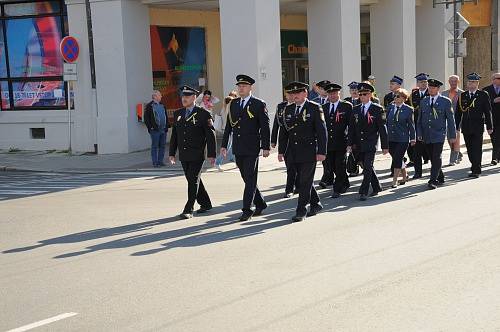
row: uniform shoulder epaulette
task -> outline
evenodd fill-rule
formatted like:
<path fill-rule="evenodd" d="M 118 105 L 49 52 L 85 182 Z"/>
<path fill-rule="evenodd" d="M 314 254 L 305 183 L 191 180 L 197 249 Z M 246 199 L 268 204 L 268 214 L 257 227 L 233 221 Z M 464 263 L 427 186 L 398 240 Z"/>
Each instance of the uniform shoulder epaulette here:
<path fill-rule="evenodd" d="M 320 107 L 321 105 L 317 102 L 310 100 L 308 100 L 310 104 Z"/>

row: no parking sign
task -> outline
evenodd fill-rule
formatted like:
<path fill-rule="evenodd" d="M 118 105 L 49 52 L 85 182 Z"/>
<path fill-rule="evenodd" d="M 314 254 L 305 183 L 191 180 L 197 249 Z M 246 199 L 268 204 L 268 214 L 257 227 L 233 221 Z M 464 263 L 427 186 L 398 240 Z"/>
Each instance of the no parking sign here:
<path fill-rule="evenodd" d="M 79 45 L 77 41 L 74 37 L 70 36 L 66 36 L 61 40 L 60 45 L 60 52 L 63 58 L 66 62 L 71 63 L 75 62 L 78 58 L 79 54 Z"/>

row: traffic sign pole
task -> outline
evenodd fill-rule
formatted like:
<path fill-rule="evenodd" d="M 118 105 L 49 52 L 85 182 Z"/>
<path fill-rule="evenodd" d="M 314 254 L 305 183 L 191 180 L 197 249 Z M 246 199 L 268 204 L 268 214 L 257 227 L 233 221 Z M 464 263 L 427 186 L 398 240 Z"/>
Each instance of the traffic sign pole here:
<path fill-rule="evenodd" d="M 71 112 L 71 87 L 72 81 L 69 81 L 67 82 L 68 86 L 68 96 L 67 100 L 68 106 L 68 129 L 69 143 L 68 152 L 71 156 L 72 152 L 72 130 L 71 119 L 72 121 Z"/>
<path fill-rule="evenodd" d="M 78 42 L 74 37 L 70 36 L 65 36 L 61 41 L 59 48 L 61 55 L 66 63 L 64 65 L 64 79 L 67 83 L 68 124 L 68 152 L 71 156 L 72 150 L 72 128 L 71 103 L 72 81 L 77 80 L 77 73 L 76 62 L 78 58 L 79 54 L 79 46 Z"/>

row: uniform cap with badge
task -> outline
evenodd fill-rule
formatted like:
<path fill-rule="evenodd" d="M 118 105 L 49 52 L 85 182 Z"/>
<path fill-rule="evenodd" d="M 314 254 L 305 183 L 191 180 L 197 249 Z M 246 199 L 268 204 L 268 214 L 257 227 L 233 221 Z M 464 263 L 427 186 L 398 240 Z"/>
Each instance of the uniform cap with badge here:
<path fill-rule="evenodd" d="M 436 79 L 432 78 L 428 79 L 428 85 L 431 87 L 441 87 L 444 83 Z"/>
<path fill-rule="evenodd" d="M 294 82 L 291 82 L 285 86 L 285 90 L 289 93 L 297 93 L 305 91 L 307 91 L 309 87 L 309 85 L 305 83 L 296 81 L 292 81 Z"/>
<path fill-rule="evenodd" d="M 329 83 L 331 84 L 326 85 L 324 89 L 325 89 L 326 92 L 340 91 L 342 88 L 339 84 L 333 83 Z"/>
<path fill-rule="evenodd" d="M 369 92 L 373 93 L 374 92 L 374 88 L 371 84 L 364 82 L 357 84 L 357 88 L 360 93 L 365 92 Z"/>
<path fill-rule="evenodd" d="M 328 80 L 323 80 L 319 82 L 316 85 L 321 88 L 324 89 L 325 89 L 326 86 L 332 82 Z"/>
<path fill-rule="evenodd" d="M 417 75 L 416 74 L 415 79 L 418 81 L 427 81 L 429 79 L 429 75 L 425 73 L 421 73 Z"/>
<path fill-rule="evenodd" d="M 249 85 L 253 85 L 255 82 L 255 80 L 251 77 L 247 75 L 243 74 L 240 74 L 236 76 L 236 85 L 245 84 Z"/>
<path fill-rule="evenodd" d="M 393 78 L 391 78 L 390 82 L 396 83 L 400 85 L 402 85 L 403 81 L 403 79 L 395 75 L 394 74 Z"/>
<path fill-rule="evenodd" d="M 180 92 L 182 96 L 187 96 L 198 95 L 199 93 L 199 91 L 187 85 L 184 85 L 180 88 Z"/>
<path fill-rule="evenodd" d="M 467 75 L 468 82 L 469 81 L 478 81 L 482 78 L 481 77 L 478 73 L 474 72 Z"/>
<path fill-rule="evenodd" d="M 354 81 L 350 83 L 349 82 L 348 87 L 352 90 L 357 90 L 358 86 L 359 83 L 355 81 Z"/>

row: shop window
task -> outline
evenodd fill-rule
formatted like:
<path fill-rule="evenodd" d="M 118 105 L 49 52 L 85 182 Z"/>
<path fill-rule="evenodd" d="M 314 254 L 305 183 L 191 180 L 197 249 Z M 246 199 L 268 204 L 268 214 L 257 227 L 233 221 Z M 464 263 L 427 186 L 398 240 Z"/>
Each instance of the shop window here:
<path fill-rule="evenodd" d="M 1 4 L 0 31 L 0 69 L 2 110 L 66 109 L 67 94 L 65 84 L 62 80 L 63 70 L 63 60 L 59 52 L 59 45 L 61 40 L 67 33 L 67 18 L 65 14 L 65 6 L 62 0 L 56 1 L 27 1 L 5 2 Z"/>

